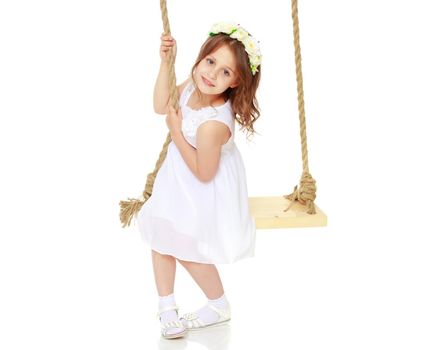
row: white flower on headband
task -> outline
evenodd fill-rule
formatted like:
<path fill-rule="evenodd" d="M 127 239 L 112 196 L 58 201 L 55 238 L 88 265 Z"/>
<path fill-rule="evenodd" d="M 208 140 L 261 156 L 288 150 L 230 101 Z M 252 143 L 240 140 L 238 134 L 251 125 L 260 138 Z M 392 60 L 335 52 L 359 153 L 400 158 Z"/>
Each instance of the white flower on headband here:
<path fill-rule="evenodd" d="M 236 39 L 241 42 L 242 42 L 249 57 L 249 62 L 252 74 L 254 75 L 258 71 L 257 68 L 260 65 L 262 56 L 260 50 L 258 43 L 259 43 L 251 34 L 238 24 L 234 22 L 220 22 L 214 24 L 210 30 L 209 35 L 213 36 L 219 33 L 223 33 L 227 34 L 232 38 Z"/>
<path fill-rule="evenodd" d="M 230 37 L 234 38 L 240 41 L 243 39 L 248 37 L 249 35 L 249 33 L 242 28 L 240 27 L 235 31 L 231 33 L 233 34 L 230 34 Z"/>
<path fill-rule="evenodd" d="M 237 28 L 236 24 L 232 22 L 220 22 L 214 24 L 211 29 L 211 32 L 213 32 L 216 34 L 220 32 L 223 32 L 228 34 L 230 33 Z"/>

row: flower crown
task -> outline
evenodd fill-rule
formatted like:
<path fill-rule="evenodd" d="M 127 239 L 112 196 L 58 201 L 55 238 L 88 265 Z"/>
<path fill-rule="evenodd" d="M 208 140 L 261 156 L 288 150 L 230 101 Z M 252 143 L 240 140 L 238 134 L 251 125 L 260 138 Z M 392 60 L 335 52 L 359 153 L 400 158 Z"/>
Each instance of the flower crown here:
<path fill-rule="evenodd" d="M 234 22 L 221 22 L 213 24 L 208 36 L 213 36 L 219 33 L 223 33 L 227 34 L 232 38 L 236 39 L 242 42 L 249 57 L 249 62 L 252 74 L 254 75 L 258 71 L 257 68 L 260 65 L 262 56 L 260 50 L 258 43 L 259 43 L 251 34 L 238 24 Z"/>

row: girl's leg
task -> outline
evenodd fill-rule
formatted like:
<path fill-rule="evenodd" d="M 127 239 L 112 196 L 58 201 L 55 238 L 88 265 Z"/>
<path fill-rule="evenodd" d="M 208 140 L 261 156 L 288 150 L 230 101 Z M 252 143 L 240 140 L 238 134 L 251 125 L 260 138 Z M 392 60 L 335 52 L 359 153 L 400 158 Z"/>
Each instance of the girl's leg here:
<path fill-rule="evenodd" d="M 189 273 L 193 278 L 200 288 L 201 288 L 208 299 L 216 299 L 221 297 L 224 293 L 224 289 L 217 269 L 215 265 L 211 264 L 206 264 L 183 260 L 177 259 L 181 264 Z"/>
<path fill-rule="evenodd" d="M 161 309 L 168 306 L 176 305 L 174 294 L 174 285 L 176 269 L 176 258 L 170 255 L 159 254 L 157 251 L 151 250 L 152 260 L 156 285 L 159 296 L 158 308 Z M 176 310 L 168 310 L 160 314 L 160 320 L 162 324 L 178 321 L 178 315 Z M 166 330 L 167 334 L 175 334 L 183 332 L 185 328 L 176 326 Z"/>
<path fill-rule="evenodd" d="M 158 251 L 151 250 L 152 254 L 151 253 L 156 286 L 159 296 L 166 296 L 174 293 L 174 287 L 176 268 L 176 258 L 170 255 L 164 255 L 157 252 Z"/>
<path fill-rule="evenodd" d="M 225 295 L 221 280 L 216 266 L 212 264 L 205 264 L 177 259 L 188 272 L 203 291 L 208 300 L 207 305 L 194 312 L 205 325 L 211 324 L 215 322 L 219 319 L 219 315 L 208 307 L 208 304 L 212 305 L 216 307 L 224 309 L 228 307 L 229 305 L 228 301 Z M 181 319 L 182 323 L 187 327 L 188 325 L 187 320 Z"/>

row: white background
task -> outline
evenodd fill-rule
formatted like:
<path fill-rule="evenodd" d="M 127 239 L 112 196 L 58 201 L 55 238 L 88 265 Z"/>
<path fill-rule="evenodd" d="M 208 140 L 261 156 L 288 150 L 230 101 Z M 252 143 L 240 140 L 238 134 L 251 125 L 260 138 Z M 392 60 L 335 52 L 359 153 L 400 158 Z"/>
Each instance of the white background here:
<path fill-rule="evenodd" d="M 171 342 L 160 340 L 156 292 L 149 250 L 142 242 L 136 225 L 123 229 L 119 220 L 119 201 L 141 196 L 148 173 L 152 171 L 167 134 L 165 116 L 153 113 L 152 95 L 159 64 L 159 38 L 163 31 L 159 1 L 83 1 L 12 1 L 0 2 L 0 147 L 1 151 L 0 302 L 0 349 L 95 349 L 265 349 L 269 346 L 279 349 L 438 349 L 437 212 L 437 93 L 438 63 L 436 7 L 433 1 L 300 1 L 299 13 L 310 170 L 318 185 L 316 203 L 328 216 L 328 227 L 278 230 L 257 230 L 256 257 L 228 265 L 217 265 L 234 314 L 231 326 L 212 335 L 198 335 Z M 216 21 L 236 20 L 260 41 L 263 58 L 262 78 L 258 94 L 262 115 L 255 125 L 257 133 L 250 142 L 241 131 L 235 140 L 244 158 L 250 196 L 289 194 L 302 175 L 290 1 L 259 2 L 238 0 L 206 1 L 168 1 L 171 30 L 178 43 L 176 70 L 178 84 L 185 80 L 211 25 Z M 177 266 L 175 297 L 184 313 L 204 305 L 205 296 L 181 265 Z"/>

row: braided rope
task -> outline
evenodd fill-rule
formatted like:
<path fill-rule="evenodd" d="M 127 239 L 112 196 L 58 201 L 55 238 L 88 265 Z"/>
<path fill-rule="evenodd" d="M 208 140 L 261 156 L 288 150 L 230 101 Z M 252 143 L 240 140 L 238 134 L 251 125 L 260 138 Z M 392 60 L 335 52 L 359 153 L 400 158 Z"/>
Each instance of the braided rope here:
<path fill-rule="evenodd" d="M 301 64 L 301 53 L 299 41 L 299 28 L 298 13 L 297 0 L 292 0 L 292 14 L 294 38 L 295 56 L 296 76 L 298 96 L 298 105 L 300 125 L 301 147 L 303 171 L 300 182 L 300 187 L 296 186 L 291 194 L 285 195 L 283 197 L 291 201 L 288 207 L 283 211 L 285 212 L 291 207 L 295 200 L 298 200 L 301 204 L 305 204 L 307 209 L 307 214 L 316 214 L 314 202 L 316 195 L 316 182 L 312 177 L 309 171 L 307 143 L 306 126 L 304 106 L 303 78 Z"/>
<path fill-rule="evenodd" d="M 144 203 L 148 200 L 152 193 L 155 179 L 158 172 L 167 155 L 168 146 L 172 140 L 170 132 L 169 132 L 163 146 L 162 150 L 156 163 L 153 172 L 148 174 L 146 184 L 141 199 L 130 198 L 126 201 L 119 201 L 120 209 L 120 220 L 122 223 L 123 227 L 130 226 L 132 218 L 138 213 Z M 175 66 L 174 67 L 175 60 L 175 56 L 171 54 L 168 62 L 169 78 L 169 85 L 170 99 L 172 104 L 177 111 L 179 107 L 178 94 L 176 83 Z M 166 0 L 160 0 L 160 5 L 162 17 L 163 29 L 166 34 L 170 34 L 170 27 L 166 2 Z"/>

